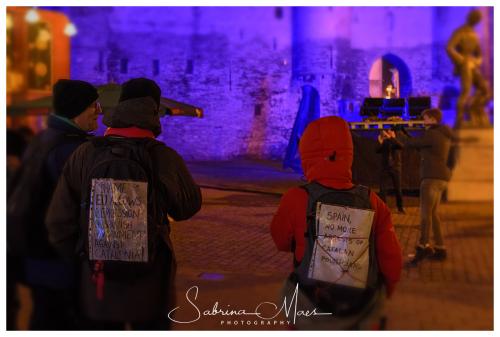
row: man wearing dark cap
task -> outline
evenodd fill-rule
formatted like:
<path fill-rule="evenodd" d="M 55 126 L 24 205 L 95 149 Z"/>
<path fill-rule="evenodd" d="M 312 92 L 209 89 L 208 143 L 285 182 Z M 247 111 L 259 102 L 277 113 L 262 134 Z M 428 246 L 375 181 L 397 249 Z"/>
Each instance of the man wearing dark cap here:
<path fill-rule="evenodd" d="M 53 87 L 53 103 L 54 113 L 48 117 L 48 128 L 34 137 L 24 154 L 20 170 L 13 179 L 12 190 L 8 197 L 8 234 L 13 233 L 12 240 L 8 241 L 8 249 L 15 255 L 24 257 L 25 282 L 30 286 L 33 303 L 33 310 L 30 322 L 30 330 L 66 330 L 75 328 L 75 316 L 71 299 L 72 295 L 74 268 L 72 264 L 61 260 L 49 243 L 44 220 L 49 203 L 64 165 L 69 157 L 78 147 L 89 139 L 89 132 L 97 129 L 97 116 L 100 111 L 97 89 L 85 81 L 61 79 Z M 25 233 L 18 236 L 15 233 Z"/>
<path fill-rule="evenodd" d="M 436 108 L 423 110 L 422 114 L 425 130 L 421 137 L 402 137 L 401 139 L 405 146 L 419 149 L 421 158 L 420 167 L 420 205 L 421 233 L 419 243 L 416 248 L 416 252 L 409 262 L 409 266 L 415 266 L 424 259 L 428 258 L 436 260 L 442 260 L 446 259 L 447 254 L 441 231 L 440 220 L 438 212 L 440 202 L 451 177 L 451 171 L 453 163 L 452 152 L 450 151 L 454 137 L 450 128 L 442 123 L 442 113 L 440 109 Z M 430 232 L 431 228 L 433 232 L 434 246 L 430 246 Z"/>
<path fill-rule="evenodd" d="M 106 112 L 103 121 L 108 127 L 104 137 L 97 137 L 78 148 L 68 161 L 54 194 L 46 219 L 50 241 L 62 256 L 71 259 L 77 254 L 82 258 L 79 308 L 86 324 L 84 329 L 124 329 L 127 324 L 134 329 L 161 330 L 170 328 L 171 321 L 168 317 L 175 303 L 174 279 L 176 270 L 172 244 L 169 237 L 170 228 L 168 215 L 176 221 L 190 219 L 201 207 L 201 191 L 193 180 L 182 158 L 174 150 L 155 139 L 161 132 L 159 113 L 161 90 L 154 81 L 141 77 L 124 82 L 118 106 L 112 111 Z"/>

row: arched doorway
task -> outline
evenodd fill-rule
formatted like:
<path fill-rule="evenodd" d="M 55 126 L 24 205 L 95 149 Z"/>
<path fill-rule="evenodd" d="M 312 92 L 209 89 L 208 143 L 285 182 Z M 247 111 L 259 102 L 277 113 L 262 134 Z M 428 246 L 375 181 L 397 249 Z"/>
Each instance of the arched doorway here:
<path fill-rule="evenodd" d="M 370 97 L 400 98 L 399 97 L 405 98 L 410 96 L 412 90 L 411 77 L 409 69 L 402 59 L 393 54 L 387 54 L 375 60 L 370 70 L 369 77 L 369 91 Z"/>

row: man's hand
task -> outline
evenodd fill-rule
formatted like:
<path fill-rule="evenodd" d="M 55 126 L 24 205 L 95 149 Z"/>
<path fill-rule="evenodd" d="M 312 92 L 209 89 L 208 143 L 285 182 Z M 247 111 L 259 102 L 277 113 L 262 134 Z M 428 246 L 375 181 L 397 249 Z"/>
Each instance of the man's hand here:
<path fill-rule="evenodd" d="M 384 139 L 381 133 L 380 135 L 379 133 L 378 137 L 378 141 L 381 145 L 383 143 Z"/>

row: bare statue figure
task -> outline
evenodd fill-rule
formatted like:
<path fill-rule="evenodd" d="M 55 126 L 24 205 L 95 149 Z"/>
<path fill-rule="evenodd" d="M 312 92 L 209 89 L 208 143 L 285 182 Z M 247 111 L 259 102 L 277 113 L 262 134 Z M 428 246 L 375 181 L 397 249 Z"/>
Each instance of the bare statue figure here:
<path fill-rule="evenodd" d="M 474 9 L 469 12 L 466 24 L 455 30 L 447 45 L 447 52 L 455 67 L 454 74 L 460 77 L 461 83 L 461 92 L 457 104 L 457 113 L 456 117 L 455 128 L 461 128 L 463 123 L 464 113 L 468 112 L 471 126 L 489 126 L 490 122 L 485 110 L 485 106 L 490 99 L 490 91 L 487 82 L 481 72 L 482 56 L 479 38 L 474 28 L 481 20 L 481 11 Z M 470 95 L 473 85 L 475 89 L 474 96 Z"/>

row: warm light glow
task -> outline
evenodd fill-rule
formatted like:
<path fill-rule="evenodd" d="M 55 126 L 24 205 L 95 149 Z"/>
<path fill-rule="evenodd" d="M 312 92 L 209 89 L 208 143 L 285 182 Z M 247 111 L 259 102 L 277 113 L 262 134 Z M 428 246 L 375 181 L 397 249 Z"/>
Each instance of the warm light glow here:
<path fill-rule="evenodd" d="M 392 98 L 392 94 L 396 91 L 395 90 L 391 84 L 390 84 L 386 87 L 385 91 L 386 89 L 387 94 L 385 98 L 388 99 Z"/>
<path fill-rule="evenodd" d="M 46 29 L 41 29 L 38 33 L 35 43 L 35 47 L 39 50 L 44 50 L 48 49 L 50 40 L 51 40 L 51 36 L 49 32 L 50 31 L 44 30 Z"/>
<path fill-rule="evenodd" d="M 40 77 L 43 77 L 47 75 L 48 69 L 46 65 L 47 64 L 41 63 L 43 62 L 38 62 L 35 66 L 35 74 Z"/>
<path fill-rule="evenodd" d="M 73 36 L 77 34 L 77 30 L 75 25 L 71 22 L 69 22 L 66 26 L 64 30 L 64 33 L 68 36 Z"/>
<path fill-rule="evenodd" d="M 13 20 L 11 16 L 12 15 L 7 14 L 6 19 L 6 24 L 7 30 L 11 29 L 13 26 Z"/>
<path fill-rule="evenodd" d="M 38 21 L 39 20 L 39 16 L 37 11 L 36 8 L 30 8 L 32 9 L 28 10 L 25 16 L 25 20 L 30 23 L 34 23 Z"/>

